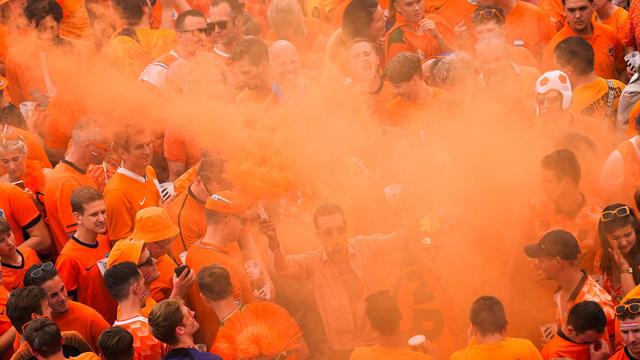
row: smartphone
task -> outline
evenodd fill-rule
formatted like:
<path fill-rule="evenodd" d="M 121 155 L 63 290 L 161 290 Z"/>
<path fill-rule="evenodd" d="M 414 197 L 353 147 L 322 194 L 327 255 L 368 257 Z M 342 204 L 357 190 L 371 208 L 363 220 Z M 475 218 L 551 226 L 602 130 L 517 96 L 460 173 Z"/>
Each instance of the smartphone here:
<path fill-rule="evenodd" d="M 187 275 L 190 270 L 188 266 L 186 265 L 180 265 L 175 269 L 175 273 L 177 277 L 180 277 L 182 273 L 186 270 L 187 270 Z"/>

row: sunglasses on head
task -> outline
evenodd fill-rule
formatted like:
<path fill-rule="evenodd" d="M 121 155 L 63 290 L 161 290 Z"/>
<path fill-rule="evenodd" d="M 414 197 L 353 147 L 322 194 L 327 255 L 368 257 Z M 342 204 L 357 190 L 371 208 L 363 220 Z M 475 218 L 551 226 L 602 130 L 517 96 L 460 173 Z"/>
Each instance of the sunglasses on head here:
<path fill-rule="evenodd" d="M 472 15 L 472 19 L 473 21 L 477 21 L 481 18 L 490 18 L 497 17 L 503 20 L 505 19 L 503 17 L 497 10 L 493 9 L 483 9 L 485 10 L 474 12 Z"/>
<path fill-rule="evenodd" d="M 636 314 L 640 313 L 640 303 L 634 303 L 632 304 L 627 304 L 629 305 L 622 304 L 615 307 L 615 311 L 617 316 L 619 316 L 627 312 L 631 314 Z"/>
<path fill-rule="evenodd" d="M 229 22 L 226 20 L 220 20 L 222 21 L 210 22 L 207 24 L 208 28 L 210 32 L 210 33 L 214 31 L 215 31 L 216 27 L 221 31 L 223 31 L 227 29 L 228 25 Z"/>
<path fill-rule="evenodd" d="M 604 222 L 610 221 L 617 217 L 619 218 L 624 217 L 630 215 L 630 208 L 625 205 L 620 207 L 613 210 L 609 210 L 601 212 L 601 221 Z"/>
<path fill-rule="evenodd" d="M 210 36 L 214 29 L 208 25 L 207 27 L 203 28 L 193 29 L 189 30 L 185 30 L 179 31 L 180 33 L 193 32 L 197 32 L 205 35 L 206 36 Z"/>
<path fill-rule="evenodd" d="M 55 265 L 51 262 L 47 262 L 37 267 L 31 272 L 30 276 L 34 278 L 35 278 L 39 277 L 43 275 L 44 271 L 50 270 Z"/>

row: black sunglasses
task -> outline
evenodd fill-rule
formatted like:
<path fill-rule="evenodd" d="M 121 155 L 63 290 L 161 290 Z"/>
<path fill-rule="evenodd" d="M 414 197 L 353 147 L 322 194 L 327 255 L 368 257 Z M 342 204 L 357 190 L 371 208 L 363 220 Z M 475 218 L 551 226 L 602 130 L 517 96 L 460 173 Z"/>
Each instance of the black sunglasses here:
<path fill-rule="evenodd" d="M 143 263 L 137 265 L 138 269 L 139 268 L 146 266 L 152 266 L 153 264 L 153 259 L 150 255 Z"/>
<path fill-rule="evenodd" d="M 228 25 L 228 21 L 226 20 L 220 20 L 222 21 L 210 22 L 208 24 L 207 23 L 208 27 L 210 33 L 214 31 L 215 31 L 216 26 L 220 31 L 223 31 L 227 29 Z"/>

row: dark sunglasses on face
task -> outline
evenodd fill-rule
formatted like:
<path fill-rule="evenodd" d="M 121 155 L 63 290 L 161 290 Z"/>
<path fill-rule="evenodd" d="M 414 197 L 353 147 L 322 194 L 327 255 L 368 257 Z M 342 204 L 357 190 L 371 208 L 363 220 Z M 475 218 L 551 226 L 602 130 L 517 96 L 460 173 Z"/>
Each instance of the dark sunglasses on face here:
<path fill-rule="evenodd" d="M 343 235 L 346 233 L 346 226 L 342 225 L 344 226 L 340 226 L 332 228 L 328 228 L 321 231 L 321 234 L 325 237 L 329 237 Z"/>
<path fill-rule="evenodd" d="M 150 255 L 143 263 L 137 265 L 138 269 L 139 268 L 146 266 L 152 266 L 153 264 L 153 259 Z"/>
<path fill-rule="evenodd" d="M 208 28 L 210 32 L 210 33 L 214 31 L 215 31 L 216 26 L 220 31 L 223 31 L 227 29 L 228 25 L 228 21 L 226 20 L 220 20 L 222 21 L 210 22 L 208 24 Z"/>

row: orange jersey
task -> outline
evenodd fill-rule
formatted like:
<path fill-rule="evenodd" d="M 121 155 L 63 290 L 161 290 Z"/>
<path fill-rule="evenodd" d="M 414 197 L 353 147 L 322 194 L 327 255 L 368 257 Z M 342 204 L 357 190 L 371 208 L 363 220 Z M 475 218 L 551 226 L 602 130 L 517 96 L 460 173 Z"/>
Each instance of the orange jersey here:
<path fill-rule="evenodd" d="M 417 123 L 417 121 L 432 121 L 436 118 L 424 114 L 437 113 L 437 109 L 442 109 L 442 101 L 445 95 L 445 91 L 437 88 L 430 88 L 432 92 L 429 99 L 419 102 L 412 102 L 396 96 L 391 99 L 388 104 L 386 110 L 386 124 L 398 127 L 405 127 L 414 125 L 419 126 L 428 124 Z"/>
<path fill-rule="evenodd" d="M 171 294 L 173 287 L 173 275 L 177 265 L 175 261 L 167 255 L 164 255 L 158 259 L 156 265 L 160 275 L 151 285 L 151 297 L 157 302 L 167 299 Z"/>
<path fill-rule="evenodd" d="M 450 360 L 478 360 L 507 359 L 532 360 L 541 360 L 542 356 L 532 342 L 526 339 L 507 337 L 502 341 L 492 344 L 485 344 L 479 345 L 473 340 L 469 346 L 463 349 L 457 351 L 451 355 Z"/>
<path fill-rule="evenodd" d="M 541 0 L 539 5 L 542 11 L 549 17 L 552 22 L 557 32 L 564 26 L 566 16 L 565 18 L 564 8 L 561 0 Z"/>
<path fill-rule="evenodd" d="M 193 194 L 189 185 L 187 190 L 182 193 L 168 205 L 167 210 L 172 220 L 179 230 L 179 235 L 177 239 L 172 242 L 172 253 L 176 256 L 188 250 L 189 247 L 204 236 L 206 228 L 205 208 L 204 210 L 205 201 L 198 198 Z"/>
<path fill-rule="evenodd" d="M 29 268 L 33 265 L 42 263 L 36 252 L 30 248 L 24 247 L 20 249 L 15 249 L 21 260 L 20 265 L 12 265 L 2 262 L 2 286 L 10 291 L 23 287 L 23 282 L 24 276 Z"/>
<path fill-rule="evenodd" d="M 9 291 L 2 286 L 0 286 L 0 334 L 3 334 L 12 327 L 12 325 L 7 315 L 6 311 L 6 307 L 9 295 Z M 13 349 L 9 348 L 1 359 L 5 360 L 9 359 L 13 353 Z"/>
<path fill-rule="evenodd" d="M 618 38 L 615 31 L 606 25 L 592 21 L 593 31 L 591 36 L 581 36 L 592 45 L 594 52 L 594 70 L 596 75 L 606 79 L 613 79 L 617 78 L 617 74 L 625 69 L 624 54 L 624 48 L 622 43 Z M 564 39 L 574 36 L 579 36 L 567 24 L 553 37 L 544 50 L 543 63 L 543 68 L 547 70 L 556 69 L 554 49 Z"/>
<path fill-rule="evenodd" d="M 245 304 L 255 301 L 250 281 L 243 267 L 243 261 L 240 254 L 236 253 L 232 248 L 230 243 L 229 249 L 219 249 L 211 245 L 198 242 L 189 248 L 186 259 L 186 265 L 193 271 L 197 273 L 203 268 L 209 265 L 217 264 L 228 270 L 233 287 L 233 295 L 234 299 Z M 197 320 L 200 325 L 200 329 L 198 333 L 198 342 L 207 344 L 211 344 L 219 328 L 219 321 L 214 311 L 208 308 L 201 297 L 196 283 L 190 289 L 189 294 Z"/>
<path fill-rule="evenodd" d="M 100 334 L 110 326 L 103 317 L 96 311 L 90 307 L 74 301 L 68 300 L 68 311 L 60 316 L 54 317 L 54 321 L 59 325 L 61 331 L 77 331 L 96 352 L 98 350 L 97 341 Z"/>
<path fill-rule="evenodd" d="M 193 138 L 193 136 L 188 129 L 185 129 L 184 123 L 178 119 L 168 122 L 165 132 L 164 143 L 164 155 L 167 160 L 185 164 L 185 169 L 188 169 L 194 166 L 201 158 L 201 148 Z"/>
<path fill-rule="evenodd" d="M 44 120 L 44 132 L 43 136 L 45 145 L 49 148 L 63 151 L 67 149 L 73 128 L 81 116 L 85 114 L 85 110 L 79 101 L 72 100 L 63 90 L 51 99 L 43 114 Z"/>
<path fill-rule="evenodd" d="M 72 192 L 79 187 L 84 186 L 96 187 L 95 182 L 87 175 L 85 171 L 74 164 L 64 159 L 46 176 L 45 199 L 44 203 L 47 216 L 48 224 L 58 252 L 62 250 L 69 238 L 71 233 L 76 231 L 77 225 L 72 213 L 71 205 L 70 201 Z"/>
<path fill-rule="evenodd" d="M 555 33 L 555 29 L 549 18 L 535 5 L 522 1 L 516 1 L 515 5 L 510 13 L 506 15 L 505 24 L 505 28 L 507 35 L 507 40 L 513 45 L 522 46 L 528 49 L 538 59 L 542 57 L 542 52 L 545 46 L 553 37 Z"/>
<path fill-rule="evenodd" d="M 108 181 L 104 191 L 105 204 L 107 209 L 107 226 L 109 237 L 112 241 L 120 240 L 130 236 L 133 231 L 135 220 L 135 215 L 140 209 L 160 205 L 160 193 L 154 182 L 156 178 L 155 172 L 151 166 L 148 166 L 146 170 L 146 176 L 142 177 L 123 168 L 118 169 L 115 175 Z"/>
<path fill-rule="evenodd" d="M 607 20 L 602 21 L 598 20 L 602 23 L 608 26 L 615 31 L 619 39 L 623 44 L 625 40 L 629 31 L 629 22 L 630 24 L 628 13 L 624 8 L 618 7 L 611 15 Z M 596 18 L 597 21 L 597 15 Z"/>
<path fill-rule="evenodd" d="M 105 50 L 106 55 L 119 69 L 132 76 L 137 77 L 144 68 L 155 59 L 168 52 L 176 46 L 176 35 L 174 29 L 136 29 L 126 28 L 119 31 L 112 37 Z"/>
<path fill-rule="evenodd" d="M 84 243 L 74 237 L 65 244 L 56 261 L 56 268 L 65 286 L 69 292 L 75 292 L 77 296 L 77 301 L 94 309 L 99 313 L 110 323 L 115 320 L 117 304 L 110 295 L 107 290 L 103 280 L 102 274 L 97 263 L 98 261 L 106 258 L 110 248 L 108 239 L 102 235 L 97 238 L 98 243 L 94 245 Z"/>
<path fill-rule="evenodd" d="M 91 40 L 92 36 L 92 29 L 88 11 L 84 0 L 58 0 L 58 2 L 62 8 L 63 12 L 63 18 L 60 24 L 60 35 L 68 38 L 75 39 Z"/>
<path fill-rule="evenodd" d="M 610 360 L 635 360 L 635 359 L 631 354 L 627 348 L 626 346 L 622 349 L 621 349 L 614 354 L 608 359 Z"/>
<path fill-rule="evenodd" d="M 134 360 L 158 360 L 162 358 L 164 351 L 164 345 L 154 337 L 149 326 L 147 318 L 142 316 L 138 316 L 131 319 L 123 320 L 119 320 L 114 323 L 114 326 L 122 327 L 132 334 L 134 339 Z"/>
<path fill-rule="evenodd" d="M 599 78 L 592 82 L 573 89 L 573 98 L 569 110 L 574 114 L 592 118 L 600 120 L 600 123 L 610 127 L 614 127 L 619 100 L 625 85 L 617 80 L 610 80 L 613 87 L 610 92 L 609 81 Z M 612 106 L 609 106 L 610 102 L 609 97 L 610 93 L 613 98 Z"/>
<path fill-rule="evenodd" d="M 471 4 L 468 0 L 426 0 L 424 3 L 426 13 L 436 14 L 446 20 L 451 27 L 454 27 L 464 21 L 468 28 L 472 28 L 471 15 L 475 11 L 475 6 Z"/>
<path fill-rule="evenodd" d="M 560 331 L 559 331 L 557 335 L 552 338 L 543 348 L 541 352 L 543 360 L 548 360 L 560 358 L 565 358 L 575 360 L 590 360 L 589 344 L 578 344 L 573 342 Z"/>
<path fill-rule="evenodd" d="M 396 13 L 396 25 L 385 35 L 385 61 L 389 61 L 398 54 L 405 51 L 417 53 L 424 59 L 441 54 L 447 50 L 442 49 L 434 37 L 419 30 L 418 24 L 409 22 L 400 15 Z M 450 46 L 456 43 L 451 26 L 443 19 L 437 15 L 429 14 L 424 18 L 432 20 L 436 23 L 436 26 L 442 37 Z"/>
<path fill-rule="evenodd" d="M 556 208 L 554 204 L 541 197 L 532 200 L 529 205 L 529 211 L 525 221 L 524 235 L 530 241 L 535 241 L 540 238 L 549 231 L 561 229 L 572 233 L 577 239 L 580 246 L 583 258 L 581 262 L 589 267 L 593 267 L 593 261 L 595 257 L 596 250 L 599 239 L 597 231 L 597 226 L 601 211 L 601 207 L 584 197 L 583 205 L 577 212 L 571 213 L 565 213 Z"/>
<path fill-rule="evenodd" d="M 5 183 L 0 183 L 0 216 L 4 217 L 7 221 L 15 238 L 16 245 L 22 244 L 25 240 L 24 233 L 28 230 L 42 221 L 42 216 L 34 203 L 32 197 L 17 186 Z"/>

